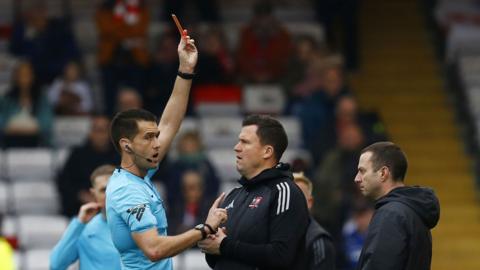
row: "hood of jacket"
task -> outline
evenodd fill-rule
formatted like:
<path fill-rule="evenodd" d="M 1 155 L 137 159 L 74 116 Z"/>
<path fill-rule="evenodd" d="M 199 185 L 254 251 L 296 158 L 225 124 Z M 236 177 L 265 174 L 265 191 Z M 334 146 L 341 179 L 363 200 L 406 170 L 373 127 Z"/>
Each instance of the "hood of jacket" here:
<path fill-rule="evenodd" d="M 417 213 L 427 227 L 431 229 L 435 227 L 439 220 L 440 216 L 440 208 L 439 201 L 433 190 L 425 187 L 411 186 L 397 187 L 391 191 L 386 195 L 376 201 L 375 208 L 377 209 L 386 204 L 393 202 L 399 202 L 405 204 Z"/>

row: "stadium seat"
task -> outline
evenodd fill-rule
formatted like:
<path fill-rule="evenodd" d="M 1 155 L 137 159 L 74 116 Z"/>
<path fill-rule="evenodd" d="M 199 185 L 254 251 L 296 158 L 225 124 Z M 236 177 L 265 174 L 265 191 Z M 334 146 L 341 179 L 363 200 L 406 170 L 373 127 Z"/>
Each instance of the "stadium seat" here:
<path fill-rule="evenodd" d="M 82 143 L 86 138 L 90 130 L 91 120 L 89 117 L 83 117 L 85 116 L 77 117 L 64 117 L 55 117 L 54 126 L 54 141 L 56 147 L 69 147 L 77 145 Z"/>
<path fill-rule="evenodd" d="M 0 181 L 0 214 L 6 214 L 8 209 L 8 196 L 9 192 L 8 188 L 8 184 Z"/>
<path fill-rule="evenodd" d="M 23 260 L 23 265 L 22 269 L 29 270 L 49 270 L 49 260 L 50 252 L 52 252 L 48 249 L 29 249 L 24 252 L 22 262 Z"/>
<path fill-rule="evenodd" d="M 59 212 L 59 208 L 58 197 L 53 182 L 14 182 L 12 185 L 12 194 L 13 212 L 19 214 L 55 214 Z"/>
<path fill-rule="evenodd" d="M 184 265 L 183 269 L 188 270 L 208 270 L 210 269 L 208 265 L 205 260 L 205 255 L 198 250 L 196 249 L 191 249 L 184 254 L 185 258 L 184 261 Z"/>
<path fill-rule="evenodd" d="M 232 145 L 232 148 L 210 149 L 212 150 L 207 151 L 207 155 L 215 168 L 220 178 L 225 182 L 232 182 L 240 178 L 239 174 L 236 170 L 236 156 Z"/>
<path fill-rule="evenodd" d="M 18 217 L 18 234 L 20 247 L 25 250 L 32 249 L 51 249 L 58 242 L 65 230 L 68 224 L 68 220 L 62 216 L 52 216 L 28 215 Z"/>
<path fill-rule="evenodd" d="M 285 108 L 286 100 L 284 92 L 280 85 L 262 85 L 257 84 L 253 85 L 248 85 L 244 87 L 243 94 L 243 106 L 246 114 L 268 114 L 279 115 L 283 113 Z"/>
<path fill-rule="evenodd" d="M 44 181 L 52 179 L 52 171 L 53 167 L 51 150 L 46 148 L 12 148 L 5 151 L 6 167 L 7 176 L 12 182 L 23 181 Z"/>
<path fill-rule="evenodd" d="M 242 117 L 201 117 L 199 124 L 200 133 L 202 137 L 206 149 L 222 148 L 226 147 L 232 149 L 237 142 L 239 133 L 241 129 L 242 121 Z"/>
<path fill-rule="evenodd" d="M 302 133 L 301 124 L 297 117 L 278 117 L 277 119 L 283 126 L 287 134 L 289 143 L 288 145 L 289 149 L 292 148 L 298 148 L 302 146 Z"/>

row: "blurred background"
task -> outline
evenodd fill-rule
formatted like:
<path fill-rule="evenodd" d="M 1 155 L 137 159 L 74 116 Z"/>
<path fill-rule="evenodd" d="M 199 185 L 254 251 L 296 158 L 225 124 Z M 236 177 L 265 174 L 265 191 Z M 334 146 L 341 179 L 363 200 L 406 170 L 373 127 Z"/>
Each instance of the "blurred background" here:
<path fill-rule="evenodd" d="M 353 183 L 360 149 L 376 141 L 391 140 L 402 147 L 408 156 L 409 168 L 406 184 L 433 187 L 441 200 L 441 220 L 433 232 L 433 270 L 480 269 L 480 209 L 478 200 L 480 177 L 480 1 L 474 0 L 98 0 L 0 0 L 0 226 L 1 235 L 13 248 L 17 269 L 48 269 L 50 251 L 82 204 L 91 201 L 89 175 L 97 165 L 120 162 L 110 143 L 108 132 L 110 118 L 118 111 L 141 107 L 160 115 L 171 92 L 178 66 L 177 47 L 179 35 L 169 15 L 174 12 L 195 40 L 200 53 L 187 116 L 167 158 L 153 179 L 168 203 L 169 233 L 177 234 L 202 221 L 206 208 L 219 192 L 228 191 L 237 185 L 233 150 L 244 114 L 265 113 L 276 116 L 284 124 L 291 143 L 282 160 L 291 163 L 294 171 L 302 171 L 313 180 L 315 201 L 313 212 L 314 218 L 332 234 L 337 252 L 337 269 L 354 269 L 372 213 L 372 203 L 363 199 Z M 174 258 L 175 269 L 208 269 L 201 253 L 194 249 Z"/>

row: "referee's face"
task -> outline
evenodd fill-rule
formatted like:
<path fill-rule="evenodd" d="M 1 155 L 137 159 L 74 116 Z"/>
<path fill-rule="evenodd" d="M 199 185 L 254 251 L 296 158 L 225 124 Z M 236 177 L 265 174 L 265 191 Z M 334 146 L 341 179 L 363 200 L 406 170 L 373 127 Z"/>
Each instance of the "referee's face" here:
<path fill-rule="evenodd" d="M 157 167 L 160 161 L 159 154 L 160 146 L 158 138 L 160 133 L 157 126 L 156 122 L 146 121 L 137 121 L 138 131 L 137 135 L 133 138 L 131 146 L 130 146 L 134 152 L 135 157 L 134 161 L 136 165 L 140 168 L 145 169 L 149 169 Z"/>
<path fill-rule="evenodd" d="M 258 128 L 255 124 L 243 127 L 239 136 L 239 142 L 235 145 L 234 150 L 236 153 L 236 168 L 239 173 L 247 179 L 251 179 L 263 170 L 263 169 L 265 146 L 262 145 L 259 138 L 256 133 Z"/>

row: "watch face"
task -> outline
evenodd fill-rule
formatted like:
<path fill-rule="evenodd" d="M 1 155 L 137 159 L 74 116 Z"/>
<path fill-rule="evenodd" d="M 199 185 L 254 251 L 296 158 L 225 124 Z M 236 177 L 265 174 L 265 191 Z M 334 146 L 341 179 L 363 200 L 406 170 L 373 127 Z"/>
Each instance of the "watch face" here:
<path fill-rule="evenodd" d="M 202 230 L 204 228 L 204 224 L 199 224 L 195 226 L 195 230 L 196 229 Z"/>

